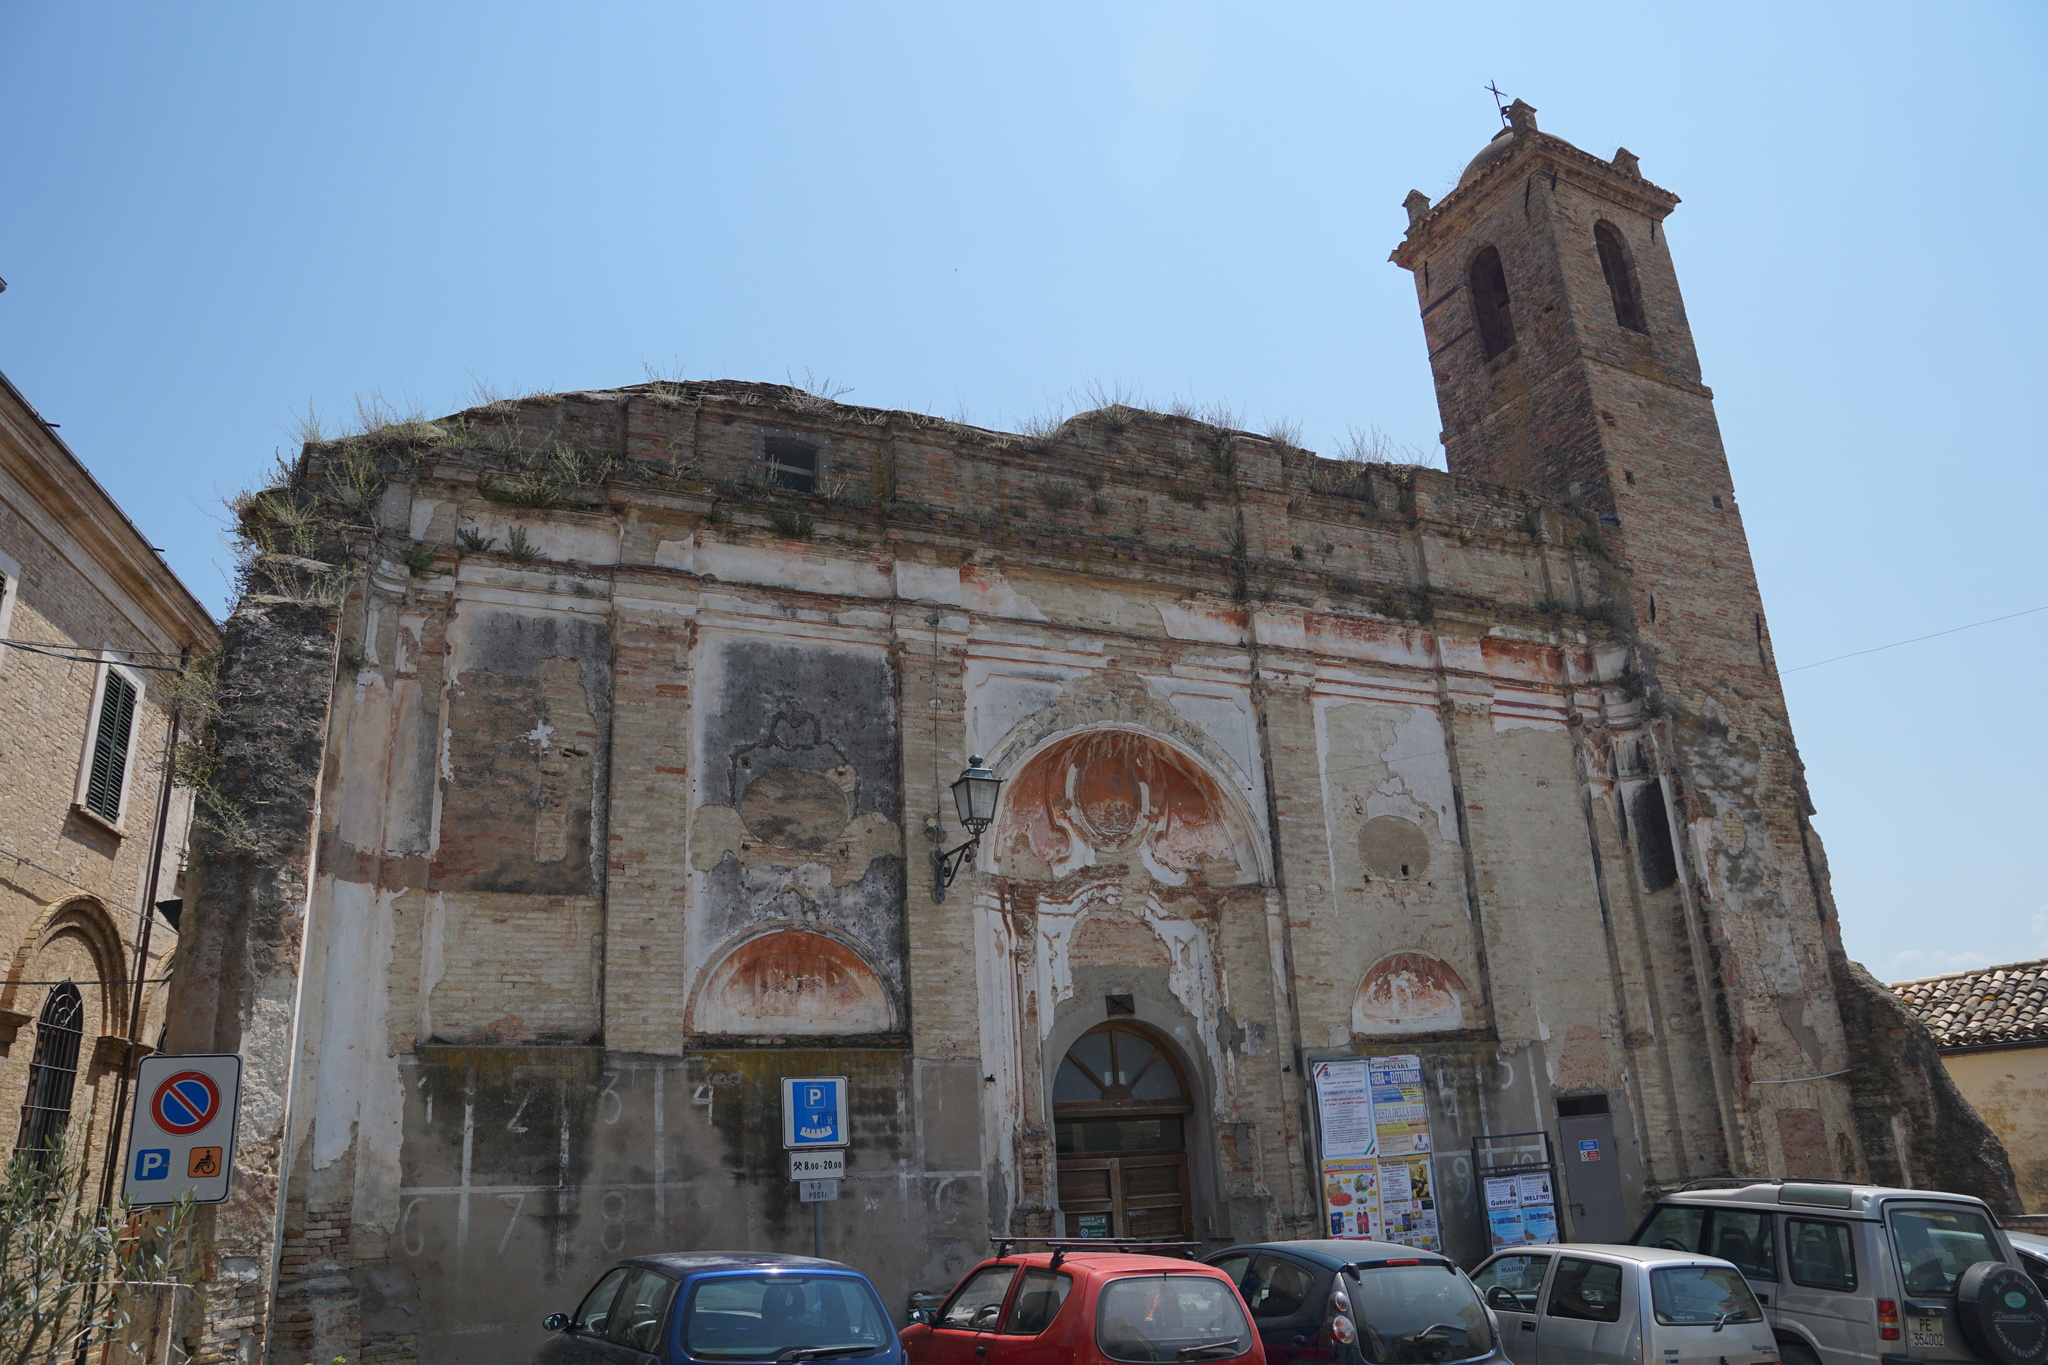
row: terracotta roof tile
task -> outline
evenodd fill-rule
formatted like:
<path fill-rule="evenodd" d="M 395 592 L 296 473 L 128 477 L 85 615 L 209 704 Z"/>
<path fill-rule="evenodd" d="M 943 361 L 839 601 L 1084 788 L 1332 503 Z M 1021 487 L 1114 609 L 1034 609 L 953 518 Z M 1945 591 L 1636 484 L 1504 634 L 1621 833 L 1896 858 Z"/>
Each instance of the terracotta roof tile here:
<path fill-rule="evenodd" d="M 2048 958 L 1893 984 L 1891 989 L 1928 1025 L 1940 1047 L 1955 1048 L 2040 1040 L 2048 1044 Z"/>

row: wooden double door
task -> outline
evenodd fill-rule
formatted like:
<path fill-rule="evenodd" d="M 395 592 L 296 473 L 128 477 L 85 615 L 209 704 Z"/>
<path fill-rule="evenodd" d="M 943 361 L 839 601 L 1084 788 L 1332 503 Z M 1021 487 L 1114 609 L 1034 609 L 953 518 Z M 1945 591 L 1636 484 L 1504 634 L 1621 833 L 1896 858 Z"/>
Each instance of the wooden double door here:
<path fill-rule="evenodd" d="M 1112 1156 L 1072 1156 L 1059 1159 L 1059 1194 L 1069 1237 L 1098 1237 L 1180 1241 L 1190 1237 L 1188 1158 L 1185 1150 L 1144 1152 Z"/>
<path fill-rule="evenodd" d="M 1054 1085 L 1059 1197 L 1067 1237 L 1186 1241 L 1192 1233 L 1186 1126 L 1192 1108 L 1182 1071 L 1158 1039 L 1136 1026 L 1113 1022 L 1085 1034 L 1063 1060 Z"/>

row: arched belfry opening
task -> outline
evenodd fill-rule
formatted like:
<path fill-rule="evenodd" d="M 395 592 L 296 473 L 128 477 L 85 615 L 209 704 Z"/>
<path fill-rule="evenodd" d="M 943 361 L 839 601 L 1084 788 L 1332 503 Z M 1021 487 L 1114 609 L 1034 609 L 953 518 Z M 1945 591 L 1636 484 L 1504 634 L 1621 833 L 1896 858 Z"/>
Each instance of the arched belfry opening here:
<path fill-rule="evenodd" d="M 1058 1165 L 1059 1205 L 1065 1216 L 1067 1236 L 1186 1241 L 1191 1233 L 1188 1131 L 1194 1107 L 1185 1069 L 1165 1039 L 1138 1024 L 1114 1020 L 1086 1032 L 1065 1054 L 1054 1079 L 1053 1107 Z"/>
<path fill-rule="evenodd" d="M 1605 281 L 1609 290 L 1616 322 L 1627 330 L 1647 334 L 1648 330 L 1635 277 L 1626 249 L 1618 232 L 1611 224 L 1603 221 L 1595 225 L 1595 243 Z"/>

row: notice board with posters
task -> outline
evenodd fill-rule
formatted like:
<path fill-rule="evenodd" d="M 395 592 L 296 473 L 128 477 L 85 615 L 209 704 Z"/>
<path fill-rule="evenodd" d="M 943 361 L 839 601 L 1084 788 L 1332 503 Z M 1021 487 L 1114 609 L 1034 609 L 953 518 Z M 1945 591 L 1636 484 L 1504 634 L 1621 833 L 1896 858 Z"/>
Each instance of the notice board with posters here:
<path fill-rule="evenodd" d="M 1525 1245 L 1556 1244 L 1559 1240 L 1555 1165 L 1547 1133 L 1483 1135 L 1473 1143 L 1473 1164 L 1479 1183 L 1492 1250 Z"/>
<path fill-rule="evenodd" d="M 1420 1056 L 1405 1054 L 1314 1062 L 1312 1066 L 1328 1235 L 1334 1238 L 1384 1240 L 1428 1250 L 1440 1250 L 1442 1238 L 1436 1210 L 1430 1129 Z"/>

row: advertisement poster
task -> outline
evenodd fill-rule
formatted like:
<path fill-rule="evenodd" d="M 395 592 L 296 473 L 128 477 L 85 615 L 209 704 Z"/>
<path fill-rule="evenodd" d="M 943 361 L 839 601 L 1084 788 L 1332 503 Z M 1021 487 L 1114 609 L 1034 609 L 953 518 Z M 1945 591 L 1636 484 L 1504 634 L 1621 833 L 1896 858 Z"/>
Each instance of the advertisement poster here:
<path fill-rule="evenodd" d="M 1559 1240 L 1556 1209 L 1551 1176 L 1547 1174 L 1523 1174 L 1518 1180 L 1522 1216 L 1528 1244 L 1556 1244 Z"/>
<path fill-rule="evenodd" d="M 1379 1237 L 1379 1164 L 1368 1158 L 1324 1160 L 1322 1170 L 1329 1234 L 1331 1238 L 1367 1239 Z"/>
<path fill-rule="evenodd" d="M 1427 1157 L 1398 1160 L 1383 1157 L 1380 1163 L 1380 1239 L 1426 1250 L 1440 1250 L 1441 1238 L 1435 1204 L 1431 1164 Z"/>
<path fill-rule="evenodd" d="M 1522 1245 L 1553 1244 L 1559 1241 L 1551 1175 L 1547 1174 L 1485 1176 L 1484 1185 L 1489 1229 L 1494 1249 Z"/>
<path fill-rule="evenodd" d="M 1485 1202 L 1492 1248 L 1496 1250 L 1526 1244 L 1528 1240 L 1520 1200 L 1517 1176 L 1489 1176 L 1484 1178 Z"/>
<path fill-rule="evenodd" d="M 1324 1158 L 1328 1160 L 1374 1157 L 1378 1152 L 1368 1063 L 1361 1061 L 1326 1061 L 1314 1063 L 1313 1070 Z"/>
<path fill-rule="evenodd" d="M 1393 1158 L 1430 1151 L 1430 1133 L 1420 1057 L 1413 1055 L 1371 1057 L 1368 1062 L 1376 1142 L 1380 1156 Z"/>

